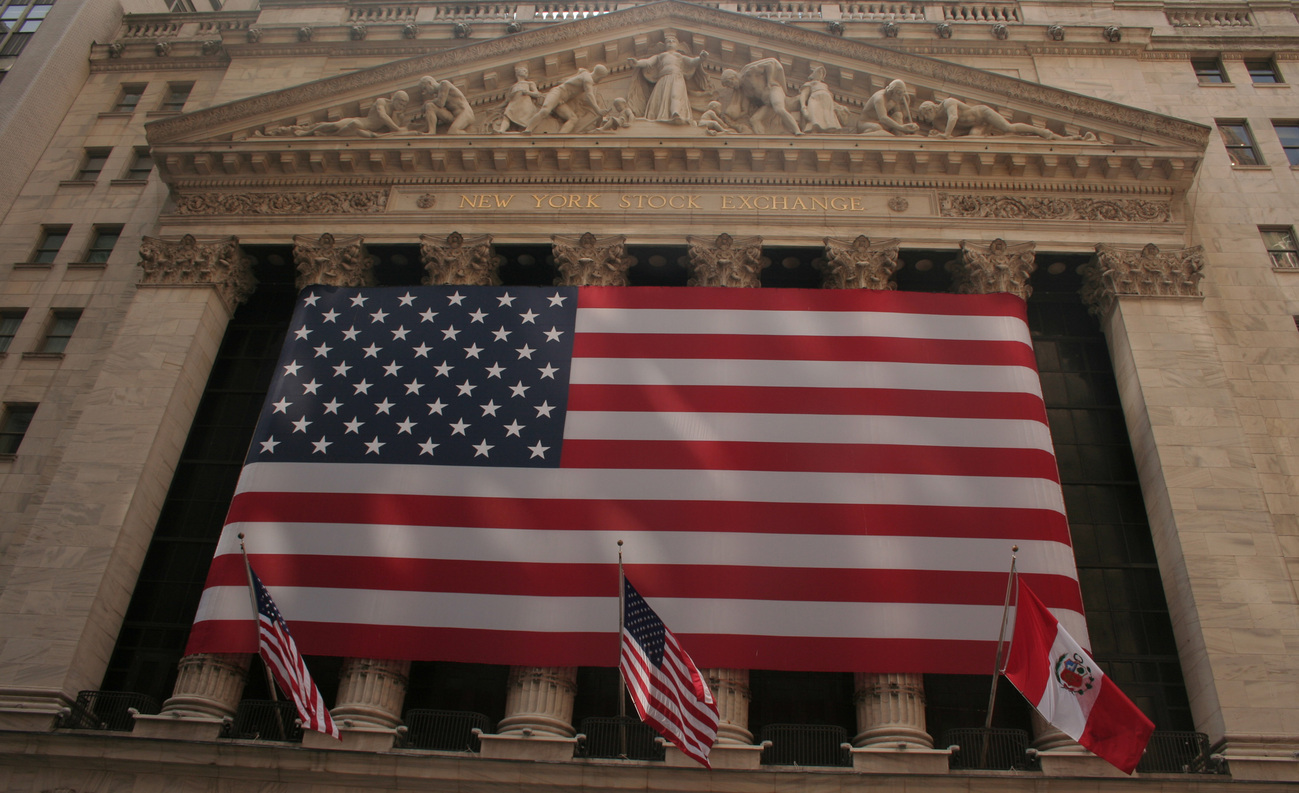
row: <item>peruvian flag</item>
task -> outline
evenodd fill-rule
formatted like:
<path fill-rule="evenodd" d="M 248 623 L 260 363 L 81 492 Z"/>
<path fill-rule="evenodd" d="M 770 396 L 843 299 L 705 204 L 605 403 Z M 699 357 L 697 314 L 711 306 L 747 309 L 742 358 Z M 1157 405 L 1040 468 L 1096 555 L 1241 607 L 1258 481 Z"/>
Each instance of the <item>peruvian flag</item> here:
<path fill-rule="evenodd" d="M 1103 673 L 1094 661 L 1060 625 L 1034 593 L 1020 579 L 1013 638 L 1004 674 L 1048 722 L 1097 755 L 1129 775 L 1139 762 L 1154 728 L 1153 724 Z"/>

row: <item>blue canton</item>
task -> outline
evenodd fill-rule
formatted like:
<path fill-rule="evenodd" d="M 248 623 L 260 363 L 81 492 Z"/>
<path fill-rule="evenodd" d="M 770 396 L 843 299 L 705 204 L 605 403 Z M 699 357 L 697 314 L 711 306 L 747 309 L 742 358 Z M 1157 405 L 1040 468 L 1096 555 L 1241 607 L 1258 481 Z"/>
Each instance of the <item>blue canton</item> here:
<path fill-rule="evenodd" d="M 246 462 L 394 463 L 469 466 L 558 467 L 567 403 L 577 299 L 575 287 L 432 287 L 356 289 L 311 286 L 303 290 Z"/>
<path fill-rule="evenodd" d="M 649 661 L 655 667 L 661 667 L 663 663 L 666 629 L 664 623 L 631 584 L 624 577 L 625 595 L 625 606 L 624 627 L 641 647 Z"/>

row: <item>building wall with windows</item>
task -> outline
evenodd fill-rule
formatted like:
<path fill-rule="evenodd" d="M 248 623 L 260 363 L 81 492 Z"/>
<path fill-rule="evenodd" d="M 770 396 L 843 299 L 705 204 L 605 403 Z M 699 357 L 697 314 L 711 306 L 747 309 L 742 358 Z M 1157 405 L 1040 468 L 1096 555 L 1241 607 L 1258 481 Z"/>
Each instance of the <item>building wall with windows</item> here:
<path fill-rule="evenodd" d="M 1111 788 L 1277 790 L 1299 783 L 1299 447 L 1299 240 L 1298 6 L 1256 5 L 723 3 L 416 4 L 277 2 L 176 11 L 57 0 L 0 89 L 0 495 L 0 779 L 9 790 L 324 790 L 447 787 L 714 789 L 858 786 L 1091 790 Z M 1016 770 L 963 770 L 946 731 L 982 726 L 988 674 L 868 679 L 752 670 L 716 680 L 743 705 L 756 740 L 773 724 L 832 725 L 852 737 L 879 729 L 896 739 L 853 750 L 846 767 L 764 766 L 754 745 L 720 749 L 717 771 L 705 772 L 674 756 L 648 761 L 582 756 L 572 736 L 586 718 L 616 715 L 620 689 L 612 669 L 532 670 L 500 666 L 310 658 L 326 699 L 355 721 L 342 747 L 311 735 L 290 744 L 223 727 L 240 703 L 269 697 L 256 660 L 182 657 L 188 627 L 288 318 L 303 239 L 360 237 L 380 284 L 417 284 L 424 276 L 420 235 L 491 234 L 501 277 L 508 284 L 549 284 L 557 277 L 550 235 L 588 233 L 622 240 L 633 284 L 685 285 L 692 274 L 686 236 L 762 236 L 763 285 L 819 289 L 828 238 L 898 240 L 897 289 L 948 292 L 996 241 L 1032 245 L 1031 269 L 1014 269 L 1000 289 L 1026 296 L 1096 658 L 1164 732 L 1202 732 L 1207 750 L 1184 774 L 1148 770 L 1129 782 L 1049 733 L 1003 685 L 996 726 L 1021 730 L 1035 745 Z M 514 129 L 498 115 L 521 62 L 544 92 L 580 69 L 609 64 L 604 100 L 621 95 L 632 75 L 624 61 L 652 53 L 668 29 L 709 54 L 708 75 L 774 57 L 794 98 L 818 62 L 850 126 L 835 133 L 721 133 L 644 121 L 613 132 Z M 416 94 L 421 74 L 452 80 L 477 116 L 465 135 L 314 136 L 310 125 L 363 116 L 398 89 Z M 906 82 L 913 106 L 953 96 L 1049 134 L 858 134 L 869 98 L 896 78 Z M 411 709 L 477 712 L 524 727 L 475 742 L 475 752 L 423 750 Z M 142 693 L 162 708 L 105 731 L 81 691 Z M 837 209 L 806 215 L 776 198 L 806 193 Z M 20 24 L 32 7 L 0 4 Z M 699 212 L 670 200 L 698 194 Z M 499 210 L 511 194 L 524 208 Z"/>

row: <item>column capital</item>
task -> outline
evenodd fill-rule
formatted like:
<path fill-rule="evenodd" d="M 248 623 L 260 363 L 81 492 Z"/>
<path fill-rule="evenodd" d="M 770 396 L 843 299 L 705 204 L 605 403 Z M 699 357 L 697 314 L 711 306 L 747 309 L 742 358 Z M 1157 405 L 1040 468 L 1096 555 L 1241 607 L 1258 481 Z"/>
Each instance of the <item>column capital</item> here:
<path fill-rule="evenodd" d="M 498 260 L 492 246 L 493 236 L 489 234 L 474 235 L 467 237 L 454 230 L 445 239 L 429 235 L 420 235 L 421 257 L 426 270 L 424 284 L 451 285 L 498 285 L 502 284 L 498 271 Z"/>
<path fill-rule="evenodd" d="M 559 284 L 570 286 L 588 285 L 603 286 L 629 286 L 627 270 L 636 263 L 635 258 L 625 254 L 626 235 L 618 235 L 598 237 L 589 232 L 579 235 L 551 235 L 553 254 L 561 274 Z"/>
<path fill-rule="evenodd" d="M 1093 315 L 1104 316 L 1121 296 L 1201 297 L 1200 284 L 1205 264 L 1203 246 L 1164 250 L 1152 243 L 1142 247 L 1101 243 L 1096 246 L 1097 256 L 1080 270 L 1085 280 L 1080 294 Z"/>
<path fill-rule="evenodd" d="M 252 260 L 242 251 L 235 236 L 199 239 L 190 233 L 177 238 L 143 237 L 140 249 L 141 286 L 214 286 L 228 307 L 232 310 L 252 293 L 257 283 L 252 272 Z"/>
<path fill-rule="evenodd" d="M 762 257 L 763 238 L 759 236 L 735 238 L 723 232 L 715 238 L 687 236 L 691 268 L 690 286 L 756 288 L 760 286 L 760 272 L 771 263 Z"/>
<path fill-rule="evenodd" d="M 1027 299 L 1033 292 L 1027 281 L 1035 269 L 1035 241 L 1011 244 L 998 237 L 987 246 L 962 240 L 960 261 L 947 264 L 948 273 L 952 274 L 954 291 L 960 294 L 983 294 L 1008 293 Z"/>
<path fill-rule="evenodd" d="M 378 260 L 366 251 L 363 237 L 358 235 L 338 238 L 327 232 L 316 238 L 305 235 L 294 235 L 293 256 L 297 271 L 296 285 L 298 289 L 311 285 L 358 287 L 375 285 L 373 266 Z"/>
<path fill-rule="evenodd" d="M 902 264 L 898 258 L 900 238 L 892 238 L 873 241 L 862 234 L 854 239 L 824 237 L 825 263 L 818 265 L 824 276 L 823 287 L 828 288 L 843 289 L 895 290 L 897 285 L 891 280 Z"/>

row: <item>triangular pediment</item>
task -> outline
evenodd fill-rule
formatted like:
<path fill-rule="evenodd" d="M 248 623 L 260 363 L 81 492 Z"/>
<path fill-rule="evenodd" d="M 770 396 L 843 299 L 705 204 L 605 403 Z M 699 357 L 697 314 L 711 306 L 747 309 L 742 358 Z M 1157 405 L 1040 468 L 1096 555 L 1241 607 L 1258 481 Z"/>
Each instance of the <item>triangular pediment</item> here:
<path fill-rule="evenodd" d="M 1036 181 L 1099 179 L 1177 193 L 1188 188 L 1208 140 L 1209 129 L 1198 124 L 974 68 L 706 7 L 665 0 L 336 76 L 151 123 L 147 134 L 168 181 L 244 179 L 253 174 L 296 174 L 296 178 L 385 173 L 480 178 L 491 173 L 588 172 L 588 179 L 630 171 L 696 174 L 743 171 L 773 175 L 912 175 L 932 181 L 962 176 Z M 625 108 L 650 120 L 612 112 L 602 118 L 586 107 L 582 85 L 547 118 L 527 117 L 566 81 L 607 66 L 596 88 L 606 111 Z M 886 87 L 899 80 L 906 86 L 908 109 L 887 103 Z M 444 117 L 432 135 L 423 112 L 425 99 L 440 103 Z M 521 99 L 517 66 L 524 65 L 537 92 Z M 776 108 L 777 95 L 761 90 L 769 82 L 783 83 L 784 108 Z M 472 122 L 454 110 L 460 96 L 472 110 Z M 668 34 L 680 40 L 674 54 L 664 54 Z M 945 120 L 959 117 L 947 138 Z"/>

